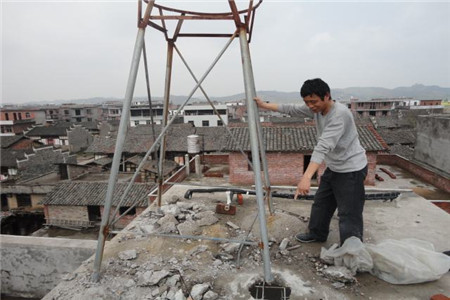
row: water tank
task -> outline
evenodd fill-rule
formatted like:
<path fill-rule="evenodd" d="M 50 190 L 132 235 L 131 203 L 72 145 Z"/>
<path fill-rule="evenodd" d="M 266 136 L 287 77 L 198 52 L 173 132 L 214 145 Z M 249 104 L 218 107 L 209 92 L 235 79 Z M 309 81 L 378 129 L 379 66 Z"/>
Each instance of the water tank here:
<path fill-rule="evenodd" d="M 190 154 L 196 154 L 200 152 L 200 137 L 197 135 L 191 135 L 187 136 L 187 144 L 188 150 L 186 151 Z"/>

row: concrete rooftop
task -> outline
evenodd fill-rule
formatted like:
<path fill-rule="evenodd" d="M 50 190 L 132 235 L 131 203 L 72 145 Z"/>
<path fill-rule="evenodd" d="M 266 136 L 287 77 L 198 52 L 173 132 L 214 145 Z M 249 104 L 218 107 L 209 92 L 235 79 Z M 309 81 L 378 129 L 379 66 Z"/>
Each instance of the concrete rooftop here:
<path fill-rule="evenodd" d="M 259 249 L 255 246 L 244 246 L 237 266 L 237 254 L 218 241 L 161 237 L 145 234 L 154 231 L 158 218 L 154 215 L 155 207 L 151 206 L 120 233 L 108 243 L 104 251 L 101 280 L 98 284 L 90 281 L 94 257 L 84 262 L 72 276 L 63 281 L 43 299 L 159 299 L 157 295 L 170 291 L 170 281 L 179 280 L 179 269 L 185 284 L 178 284 L 186 293 L 196 284 L 208 283 L 211 290 L 218 294 L 218 299 L 253 299 L 248 290 L 251 284 L 263 278 L 263 264 Z M 410 285 L 392 285 L 368 273 L 357 273 L 357 281 L 338 288 L 333 285 L 334 281 L 323 276 L 323 264 L 319 259 L 321 247 L 328 248 L 338 241 L 337 216 L 333 217 L 330 235 L 326 243 L 299 244 L 294 238 L 296 233 L 306 230 L 312 201 L 274 198 L 275 215 L 267 216 L 267 226 L 269 234 L 272 271 L 277 279 L 293 290 L 290 299 L 428 299 L 435 294 L 450 295 L 450 273 L 446 273 L 441 279 L 432 282 Z M 422 197 L 411 191 L 403 193 L 393 202 L 367 201 L 364 210 L 365 242 L 375 244 L 385 239 L 414 238 L 431 242 L 438 252 L 450 250 L 450 215 Z M 199 226 L 200 235 L 233 239 L 241 239 L 246 236 L 256 216 L 257 208 L 255 196 L 244 195 L 244 205 L 237 205 L 237 215 L 211 214 L 219 219 L 215 224 Z M 182 198 L 188 188 L 199 188 L 199 184 L 207 186 L 229 186 L 225 178 L 197 178 L 193 176 L 182 184 L 174 186 L 163 195 L 163 204 L 172 201 L 174 196 L 181 198 L 178 207 L 188 208 L 197 213 L 215 210 L 216 202 L 226 202 L 225 193 L 195 194 L 190 201 Z M 385 181 L 377 184 L 377 188 L 400 188 L 404 189 L 419 188 L 445 200 L 449 195 L 434 189 L 431 185 L 419 181 L 396 167 L 385 166 L 398 176 L 395 180 L 383 175 Z M 157 271 L 165 271 L 169 273 L 159 286 L 149 284 L 149 276 Z M 301 245 L 295 249 L 281 253 L 278 246 L 285 237 L 289 239 L 289 246 Z M 259 241 L 258 219 L 251 230 L 250 239 Z M 230 221 L 237 225 L 239 230 L 225 224 Z M 124 253 L 131 253 L 131 258 L 124 257 Z"/>

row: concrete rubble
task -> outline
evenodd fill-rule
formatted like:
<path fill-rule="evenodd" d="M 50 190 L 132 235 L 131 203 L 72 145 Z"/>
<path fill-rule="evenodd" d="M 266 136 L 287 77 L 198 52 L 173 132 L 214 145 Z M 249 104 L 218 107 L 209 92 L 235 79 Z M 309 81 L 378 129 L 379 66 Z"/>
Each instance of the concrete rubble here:
<path fill-rule="evenodd" d="M 123 231 L 114 238 L 104 255 L 100 282 L 95 283 L 91 281 L 93 257 L 83 263 L 74 276 L 68 278 L 43 299 L 139 299 L 174 300 L 251 299 L 249 292 L 250 287 L 262 279 L 263 262 L 259 245 L 242 245 L 238 243 L 196 239 L 195 236 L 210 236 L 232 240 L 243 240 L 259 242 L 259 231 L 257 222 L 251 227 L 256 214 L 255 203 L 248 203 L 247 212 L 238 206 L 237 216 L 215 214 L 214 197 L 208 195 L 187 201 L 177 195 L 184 195 L 184 190 L 172 188 L 166 199 L 160 210 L 153 208 L 148 209 Z M 358 275 L 358 281 L 346 268 L 331 266 L 319 258 L 319 247 L 324 245 L 299 244 L 295 239 L 295 234 L 306 229 L 305 218 L 309 215 L 309 211 L 297 210 L 298 216 L 281 212 L 268 217 L 270 256 L 276 284 L 288 287 L 292 290 L 293 299 L 318 299 L 332 296 L 336 299 L 356 299 L 365 294 L 365 286 L 360 283 L 359 277 L 372 275 Z M 170 238 L 157 235 L 162 233 L 190 237 Z M 334 229 L 331 236 L 332 242 L 336 242 L 337 231 Z M 370 278 L 371 282 L 378 279 Z"/>

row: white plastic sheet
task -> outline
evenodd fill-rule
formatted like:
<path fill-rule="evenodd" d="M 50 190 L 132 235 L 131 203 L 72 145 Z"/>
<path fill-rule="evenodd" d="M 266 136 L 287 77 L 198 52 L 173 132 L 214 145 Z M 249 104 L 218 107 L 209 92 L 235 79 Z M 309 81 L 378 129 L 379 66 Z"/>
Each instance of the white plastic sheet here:
<path fill-rule="evenodd" d="M 353 274 L 367 271 L 383 280 L 393 284 L 412 284 L 436 280 L 450 270 L 450 257 L 444 254 L 435 251 L 433 244 L 426 241 L 411 239 L 393 240 L 391 239 L 385 240 L 376 245 L 372 244 L 365 244 L 355 237 L 349 237 L 339 249 L 336 243 L 328 249 L 322 248 L 321 255 L 321 259 L 337 266 L 344 266 L 351 270 Z"/>

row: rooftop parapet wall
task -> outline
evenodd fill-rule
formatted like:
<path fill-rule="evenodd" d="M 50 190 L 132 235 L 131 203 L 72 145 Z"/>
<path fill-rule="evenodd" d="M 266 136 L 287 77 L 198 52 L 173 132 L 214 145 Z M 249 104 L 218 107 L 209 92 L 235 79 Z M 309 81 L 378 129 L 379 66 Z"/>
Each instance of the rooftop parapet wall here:
<path fill-rule="evenodd" d="M 436 115 L 434 116 L 419 116 L 417 120 L 417 137 L 414 154 L 414 159 L 444 172 L 450 178 L 450 153 L 448 149 L 450 149 L 450 115 Z"/>
<path fill-rule="evenodd" d="M 42 298 L 61 281 L 63 277 L 71 274 L 74 270 L 80 266 L 82 262 L 94 254 L 97 242 L 93 240 L 81 240 L 53 238 L 14 236 L 8 236 L 2 235 L 0 252 L 2 261 L 1 266 L 1 293 L 5 295 L 20 297 L 25 297 Z"/>

